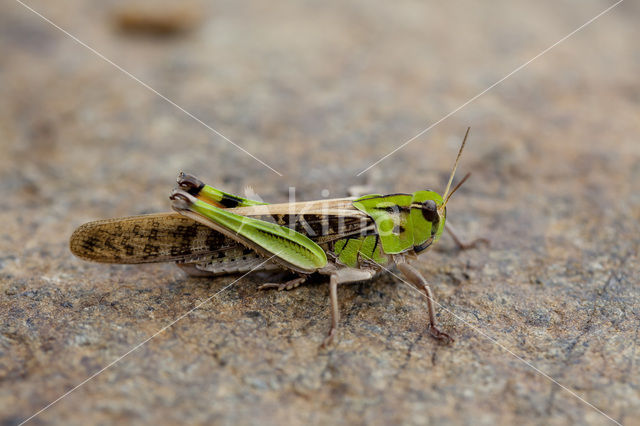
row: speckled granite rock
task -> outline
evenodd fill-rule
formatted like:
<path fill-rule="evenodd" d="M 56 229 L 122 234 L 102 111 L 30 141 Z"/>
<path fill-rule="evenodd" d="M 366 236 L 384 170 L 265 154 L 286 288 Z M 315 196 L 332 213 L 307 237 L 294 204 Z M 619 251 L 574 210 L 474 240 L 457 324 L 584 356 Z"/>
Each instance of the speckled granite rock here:
<path fill-rule="evenodd" d="M 121 3 L 30 1 L 31 6 L 282 173 L 278 176 L 13 1 L 0 5 L 0 319 L 0 420 L 16 425 L 168 325 L 172 326 L 33 419 L 33 424 L 186 423 L 245 424 L 397 423 L 412 424 L 607 424 L 611 421 L 522 362 L 529 362 L 621 423 L 639 424 L 640 226 L 640 59 L 637 3 L 627 1 L 360 177 L 354 175 L 610 5 L 601 1 L 554 4 L 495 2 L 490 4 L 429 2 L 376 5 L 362 1 L 325 3 L 199 4 L 200 26 L 173 38 L 119 33 L 112 20 Z M 469 124 L 473 133 L 460 170 L 474 173 L 449 206 L 449 219 L 467 236 L 489 236 L 492 247 L 458 253 L 448 238 L 418 266 L 430 280 L 440 304 L 440 324 L 458 338 L 452 346 L 442 346 L 427 336 L 425 300 L 391 276 L 340 288 L 342 322 L 337 344 L 329 350 L 317 349 L 329 324 L 328 286 L 321 278 L 292 292 L 255 292 L 264 277 L 245 277 L 194 312 L 170 324 L 233 281 L 188 278 L 171 265 L 109 266 L 84 263 L 68 253 L 67 239 L 74 228 L 87 220 L 167 210 L 167 196 L 178 170 L 188 170 L 229 191 L 241 192 L 246 184 L 267 201 L 285 201 L 292 185 L 299 199 L 319 198 L 322 188 L 339 197 L 352 185 L 370 184 L 379 192 L 412 191 L 430 186 L 441 191 L 461 137 Z"/>

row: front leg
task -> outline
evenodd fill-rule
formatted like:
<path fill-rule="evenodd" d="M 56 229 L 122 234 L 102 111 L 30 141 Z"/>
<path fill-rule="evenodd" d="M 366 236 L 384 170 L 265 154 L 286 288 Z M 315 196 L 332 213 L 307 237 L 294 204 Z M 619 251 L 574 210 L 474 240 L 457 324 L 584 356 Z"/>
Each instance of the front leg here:
<path fill-rule="evenodd" d="M 453 226 L 449 222 L 445 222 L 445 230 L 450 234 L 457 246 L 461 250 L 465 250 L 473 248 L 476 248 L 479 243 L 483 243 L 489 245 L 489 240 L 485 238 L 478 238 L 469 242 L 464 242 L 457 236 L 457 232 Z"/>
<path fill-rule="evenodd" d="M 425 278 L 421 275 L 419 271 L 407 263 L 401 262 L 397 263 L 398 268 L 407 279 L 413 285 L 418 289 L 424 291 L 427 297 L 427 301 L 429 320 L 429 329 L 431 336 L 446 343 L 454 342 L 454 339 L 447 334 L 439 330 L 436 325 L 435 313 L 433 303 L 435 299 L 434 298 L 431 290 Z"/>

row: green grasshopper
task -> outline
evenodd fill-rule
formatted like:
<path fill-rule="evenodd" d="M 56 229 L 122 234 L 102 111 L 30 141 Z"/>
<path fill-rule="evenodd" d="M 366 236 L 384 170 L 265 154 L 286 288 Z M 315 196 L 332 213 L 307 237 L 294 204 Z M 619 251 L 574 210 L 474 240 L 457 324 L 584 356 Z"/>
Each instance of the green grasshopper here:
<path fill-rule="evenodd" d="M 283 269 L 295 273 L 295 278 L 280 284 L 267 283 L 258 288 L 293 289 L 306 281 L 311 273 L 330 275 L 331 326 L 322 346 L 329 344 L 336 334 L 339 318 L 337 288 L 339 284 L 368 280 L 395 264 L 407 280 L 427 295 L 430 334 L 438 340 L 453 341 L 451 337 L 437 328 L 433 304 L 434 298 L 426 280 L 408 261 L 414 259 L 439 240 L 445 228 L 446 206 L 452 194 L 462 185 L 469 175 L 449 192 L 469 132 L 467 128 L 443 196 L 429 190 L 388 195 L 372 194 L 366 196 L 280 204 L 266 204 L 221 191 L 205 184 L 194 176 L 181 173 L 170 197 L 174 213 L 162 213 L 89 222 L 79 227 L 71 236 L 70 249 L 78 257 L 96 262 L 129 264 L 173 261 L 191 276 L 215 276 L 259 270 Z M 452 233 L 457 244 L 464 248 L 475 244 L 465 245 Z"/>

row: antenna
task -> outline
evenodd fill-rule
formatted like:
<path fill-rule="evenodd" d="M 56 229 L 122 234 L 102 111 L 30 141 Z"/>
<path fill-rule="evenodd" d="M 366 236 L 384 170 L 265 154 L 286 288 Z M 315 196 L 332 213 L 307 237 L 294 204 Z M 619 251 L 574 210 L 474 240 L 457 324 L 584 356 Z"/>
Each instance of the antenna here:
<path fill-rule="evenodd" d="M 443 198 L 445 200 L 443 205 L 446 205 L 446 203 L 450 197 L 460 186 L 468 176 L 468 175 L 463 179 L 461 183 L 457 185 L 455 189 L 450 193 L 449 192 L 460 158 L 468 137 L 470 131 L 470 127 L 468 127 L 461 145 L 456 158 L 449 180 L 444 193 Z"/>
<path fill-rule="evenodd" d="M 448 195 L 446 199 L 444 201 L 443 206 L 447 206 L 446 205 L 448 201 L 451 197 L 462 185 L 471 175 L 471 174 L 469 171 L 463 178 L 454 188 Z"/>

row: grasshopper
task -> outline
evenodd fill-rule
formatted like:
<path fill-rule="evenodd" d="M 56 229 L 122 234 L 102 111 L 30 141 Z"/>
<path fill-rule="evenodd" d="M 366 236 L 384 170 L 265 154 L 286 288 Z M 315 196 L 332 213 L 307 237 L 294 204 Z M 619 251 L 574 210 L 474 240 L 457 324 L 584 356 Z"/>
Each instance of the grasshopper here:
<path fill-rule="evenodd" d="M 448 342 L 454 339 L 437 328 L 432 293 L 427 281 L 409 262 L 432 247 L 440 238 L 445 228 L 446 206 L 451 196 L 470 175 L 465 176 L 454 189 L 449 191 L 469 132 L 467 128 L 443 196 L 431 190 L 386 195 L 372 194 L 362 196 L 293 203 L 269 204 L 251 200 L 213 188 L 192 175 L 180 173 L 176 187 L 170 195 L 171 205 L 175 213 L 161 213 L 89 222 L 76 229 L 70 239 L 70 248 L 73 254 L 83 259 L 97 262 L 130 264 L 164 262 L 174 262 L 188 274 L 194 276 L 216 276 L 260 270 L 284 269 L 294 274 L 293 278 L 283 283 L 262 284 L 258 289 L 290 290 L 304 283 L 312 272 L 329 275 L 331 326 L 322 346 L 328 345 L 336 334 L 340 317 L 337 290 L 339 284 L 369 280 L 379 273 L 395 265 L 407 280 L 427 296 L 430 334 L 437 339 Z M 455 241 L 462 249 L 473 245 L 464 244 L 452 233 Z"/>

